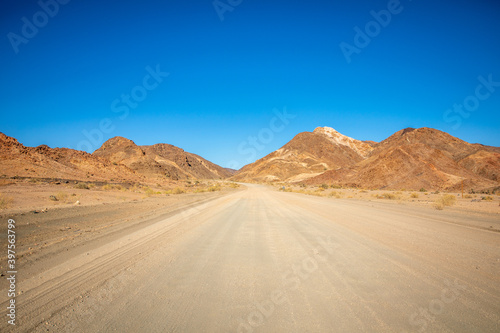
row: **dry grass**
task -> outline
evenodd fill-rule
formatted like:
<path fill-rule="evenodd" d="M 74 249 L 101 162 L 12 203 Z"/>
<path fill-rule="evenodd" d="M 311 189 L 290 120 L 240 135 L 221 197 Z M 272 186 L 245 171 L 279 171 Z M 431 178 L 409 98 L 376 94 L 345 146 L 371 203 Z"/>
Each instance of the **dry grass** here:
<path fill-rule="evenodd" d="M 220 191 L 222 189 L 220 185 L 218 184 L 214 185 L 213 185 L 209 187 L 208 187 L 207 191 L 212 192 Z"/>
<path fill-rule="evenodd" d="M 171 192 L 172 194 L 176 195 L 185 193 L 185 190 L 179 187 L 174 188 Z"/>
<path fill-rule="evenodd" d="M 56 196 L 57 200 L 62 202 L 66 202 L 66 201 L 68 198 L 68 194 L 63 192 L 58 192 Z"/>
<path fill-rule="evenodd" d="M 397 199 L 397 196 L 395 194 L 386 192 L 387 193 L 380 194 L 382 195 L 377 195 L 377 198 L 380 199 L 386 199 L 393 200 Z"/>
<path fill-rule="evenodd" d="M 339 199 L 343 197 L 342 194 L 342 193 L 335 191 L 333 191 L 328 194 L 329 197 L 333 197 Z"/>
<path fill-rule="evenodd" d="M 156 192 L 150 188 L 148 187 L 147 186 L 144 190 L 145 193 L 147 197 L 150 197 L 156 194 Z"/>
<path fill-rule="evenodd" d="M 442 196 L 433 203 L 433 207 L 438 210 L 442 210 L 447 206 L 453 206 L 456 202 L 456 197 L 455 195 L 447 194 Z"/>
<path fill-rule="evenodd" d="M 89 185 L 86 183 L 79 183 L 75 185 L 75 188 L 78 189 L 90 189 Z"/>
<path fill-rule="evenodd" d="M 412 198 L 419 198 L 419 194 L 417 193 L 413 193 L 409 196 Z"/>
<path fill-rule="evenodd" d="M 13 198 L 12 197 L 3 195 L 0 192 L 0 210 L 6 209 L 10 207 L 13 202 Z"/>

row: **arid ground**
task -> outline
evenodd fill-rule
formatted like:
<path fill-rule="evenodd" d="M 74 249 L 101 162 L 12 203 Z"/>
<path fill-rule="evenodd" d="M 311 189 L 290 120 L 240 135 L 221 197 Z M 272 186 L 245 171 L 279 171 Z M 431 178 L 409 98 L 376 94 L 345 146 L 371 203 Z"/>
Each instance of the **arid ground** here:
<path fill-rule="evenodd" d="M 270 186 L 247 184 L 238 188 L 227 188 L 221 191 L 172 195 L 157 194 L 144 198 L 142 194 L 125 193 L 125 198 L 114 198 L 123 191 L 107 191 L 89 204 L 55 203 L 44 213 L 13 206 L 2 212 L 2 219 L 15 218 L 20 255 L 18 266 L 17 331 L 52 332 L 307 332 L 497 332 L 500 328 L 500 223 L 497 195 L 491 201 L 478 198 L 459 199 L 455 205 L 437 209 L 432 204 L 441 194 L 420 193 L 417 199 L 409 193 L 394 193 L 395 199 L 381 192 L 350 190 L 335 190 L 338 194 L 320 196 L 286 192 Z M 6 310 L 6 280 L 2 279 L 0 298 L 3 318 Z M 17 185 L 10 185 L 9 190 L 13 196 Z M 309 189 L 312 193 L 334 191 Z M 7 321 L 1 321 L 2 330 L 6 329 Z M 1 234 L 7 233 L 3 224 Z M 47 194 L 55 190 L 49 187 Z"/>

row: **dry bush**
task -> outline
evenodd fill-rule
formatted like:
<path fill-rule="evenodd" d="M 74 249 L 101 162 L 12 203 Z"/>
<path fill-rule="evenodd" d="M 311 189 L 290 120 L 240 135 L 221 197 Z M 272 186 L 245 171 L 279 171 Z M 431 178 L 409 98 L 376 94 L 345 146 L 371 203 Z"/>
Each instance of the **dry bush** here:
<path fill-rule="evenodd" d="M 184 189 L 180 188 L 181 187 L 178 187 L 174 188 L 171 192 L 171 193 L 176 195 L 179 194 L 185 193 Z"/>
<path fill-rule="evenodd" d="M 409 196 L 412 198 L 419 198 L 419 197 L 418 193 L 413 193 Z"/>
<path fill-rule="evenodd" d="M 86 183 L 79 183 L 75 185 L 75 188 L 80 189 L 90 189 L 89 185 Z"/>
<path fill-rule="evenodd" d="M 395 194 L 387 192 L 377 196 L 377 198 L 382 199 L 386 199 L 393 200 L 397 199 L 397 196 Z"/>
<path fill-rule="evenodd" d="M 112 190 L 113 188 L 113 186 L 109 184 L 107 184 L 103 186 L 102 189 L 105 190 Z"/>
<path fill-rule="evenodd" d="M 210 192 L 220 191 L 221 190 L 221 186 L 218 184 L 216 185 L 215 185 L 208 187 L 207 191 L 208 190 Z"/>
<path fill-rule="evenodd" d="M 58 202 L 59 201 L 65 202 L 67 200 L 68 196 L 68 194 L 63 192 L 60 192 L 55 195 L 55 196 Z"/>
<path fill-rule="evenodd" d="M 9 196 L 4 195 L 0 193 L 0 210 L 6 209 L 10 207 L 13 202 L 13 198 Z"/>
<path fill-rule="evenodd" d="M 489 196 L 484 196 L 486 197 L 482 197 L 482 200 L 491 201 L 493 200 L 493 197 Z"/>
<path fill-rule="evenodd" d="M 155 194 L 156 192 L 150 188 L 148 187 L 147 186 L 144 190 L 144 191 L 146 195 L 147 196 L 149 197 Z"/>
<path fill-rule="evenodd" d="M 454 205 L 456 201 L 456 197 L 455 196 L 450 194 L 447 194 L 442 196 L 433 203 L 433 207 L 439 210 L 445 209 L 443 208 L 447 206 L 452 206 Z"/>
<path fill-rule="evenodd" d="M 440 200 L 436 200 L 433 204 L 433 207 L 438 210 L 442 210 L 444 209 L 444 205 Z"/>
<path fill-rule="evenodd" d="M 342 194 L 341 193 L 336 191 L 333 191 L 328 194 L 329 197 L 333 197 L 338 199 L 342 198 Z"/>

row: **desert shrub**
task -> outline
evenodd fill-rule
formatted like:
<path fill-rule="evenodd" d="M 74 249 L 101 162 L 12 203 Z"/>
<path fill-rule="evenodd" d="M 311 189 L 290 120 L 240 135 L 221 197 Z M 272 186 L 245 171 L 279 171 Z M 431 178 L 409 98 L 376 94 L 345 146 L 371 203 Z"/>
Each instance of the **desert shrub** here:
<path fill-rule="evenodd" d="M 102 189 L 105 190 L 112 190 L 113 188 L 113 186 L 109 184 L 107 184 L 103 186 Z"/>
<path fill-rule="evenodd" d="M 342 186 L 337 184 L 333 184 L 329 186 L 332 188 L 337 189 L 342 189 Z"/>
<path fill-rule="evenodd" d="M 90 189 L 89 185 L 86 183 L 79 183 L 75 185 L 75 188 L 80 189 Z"/>
<path fill-rule="evenodd" d="M 444 205 L 446 206 L 450 206 L 454 205 L 456 201 L 456 197 L 455 196 L 450 194 L 447 194 L 443 196 L 442 195 L 441 199 Z"/>
<path fill-rule="evenodd" d="M 321 183 L 321 188 L 326 189 L 328 189 L 329 186 L 328 185 L 323 183 L 322 185 Z"/>
<path fill-rule="evenodd" d="M 9 196 L 3 195 L 0 192 L 0 210 L 6 209 L 10 207 L 13 201 L 13 198 Z"/>
<path fill-rule="evenodd" d="M 58 192 L 60 193 L 57 193 L 55 197 L 56 197 L 57 200 L 55 201 L 63 201 L 63 202 L 67 200 L 68 196 L 68 194 L 63 192 Z"/>
<path fill-rule="evenodd" d="M 220 186 L 216 185 L 215 185 L 208 187 L 207 191 L 212 192 L 219 191 L 221 190 Z"/>
<path fill-rule="evenodd" d="M 433 207 L 439 210 L 445 209 L 443 208 L 445 207 L 454 205 L 456 201 L 456 197 L 455 196 L 450 194 L 447 194 L 442 196 L 433 203 Z"/>
<path fill-rule="evenodd" d="M 338 199 L 342 197 L 341 193 L 340 193 L 336 191 L 333 191 L 328 194 L 329 197 L 333 197 Z"/>
<path fill-rule="evenodd" d="M 484 196 L 483 195 L 482 200 L 491 201 L 494 199 L 490 196 Z"/>
<path fill-rule="evenodd" d="M 386 199 L 393 200 L 397 198 L 395 194 L 389 193 L 384 193 L 382 194 L 377 196 L 377 198 L 382 199 Z"/>
<path fill-rule="evenodd" d="M 172 190 L 172 194 L 181 194 L 186 192 L 182 189 L 183 188 L 178 187 L 177 187 Z"/>
<path fill-rule="evenodd" d="M 438 210 L 442 210 L 444 209 L 444 205 L 441 201 L 437 200 L 433 203 L 433 207 Z"/>
<path fill-rule="evenodd" d="M 473 197 L 472 195 L 468 194 L 467 194 L 463 196 L 465 197 L 463 198 L 469 199 Z"/>
<path fill-rule="evenodd" d="M 144 190 L 144 191 L 146 195 L 147 196 L 149 197 L 155 194 L 155 191 L 148 187 L 147 186 Z"/>
<path fill-rule="evenodd" d="M 409 196 L 412 198 L 418 198 L 419 197 L 418 193 L 413 193 Z"/>
<path fill-rule="evenodd" d="M 428 191 L 424 188 L 422 188 L 418 191 L 422 192 L 426 192 Z"/>
<path fill-rule="evenodd" d="M 435 194 L 439 194 L 440 192 L 441 191 L 437 190 L 433 193 Z"/>

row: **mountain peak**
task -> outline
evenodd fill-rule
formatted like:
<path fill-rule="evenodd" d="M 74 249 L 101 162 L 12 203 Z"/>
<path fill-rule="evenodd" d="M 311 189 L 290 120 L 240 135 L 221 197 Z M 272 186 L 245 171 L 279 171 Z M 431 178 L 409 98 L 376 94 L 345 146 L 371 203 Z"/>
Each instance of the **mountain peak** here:
<path fill-rule="evenodd" d="M 334 144 L 346 146 L 352 149 L 362 156 L 365 157 L 374 149 L 370 145 L 366 143 L 352 138 L 342 134 L 334 129 L 330 127 L 318 127 L 312 132 L 314 133 L 324 135 Z"/>

